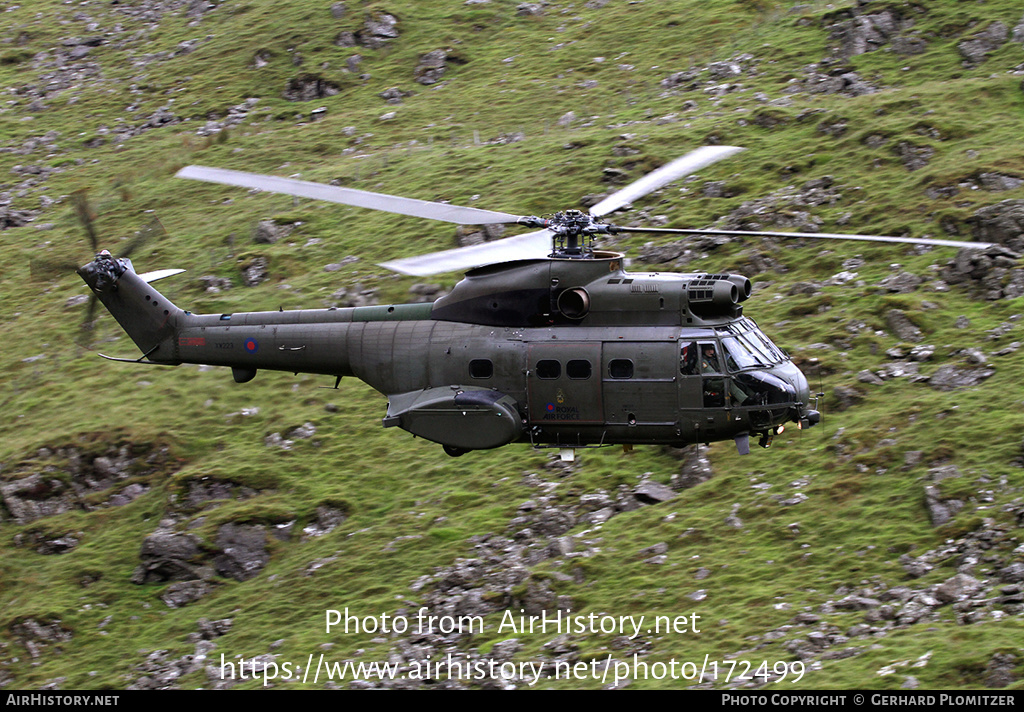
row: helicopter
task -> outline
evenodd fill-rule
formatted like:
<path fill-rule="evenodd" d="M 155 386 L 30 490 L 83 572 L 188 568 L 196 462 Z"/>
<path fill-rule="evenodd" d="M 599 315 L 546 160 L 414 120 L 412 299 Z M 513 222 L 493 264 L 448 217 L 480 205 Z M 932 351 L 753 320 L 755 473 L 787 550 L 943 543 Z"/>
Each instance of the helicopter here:
<path fill-rule="evenodd" d="M 183 269 L 137 274 L 130 260 L 104 251 L 76 271 L 143 353 L 136 359 L 103 356 L 109 360 L 152 365 L 203 364 L 230 367 L 235 383 L 250 382 L 261 369 L 334 376 L 336 389 L 343 377 L 356 377 L 388 397 L 383 427 L 398 427 L 441 446 L 451 457 L 519 442 L 560 451 L 561 460 L 573 461 L 577 449 L 609 446 L 660 445 L 677 446 L 733 440 L 740 454 L 749 454 L 752 435 L 766 449 L 789 422 L 808 429 L 821 420 L 805 375 L 742 310 L 752 290 L 751 280 L 739 274 L 626 272 L 623 254 L 594 248 L 597 236 L 630 233 L 826 238 L 985 248 L 987 243 L 867 235 L 631 227 L 604 222 L 602 218 L 663 186 L 743 150 L 728 146 L 705 146 L 676 159 L 582 211 L 570 208 L 542 218 L 419 200 L 287 178 L 199 166 L 181 168 L 177 177 L 292 195 L 464 225 L 508 224 L 536 228 L 531 232 L 491 242 L 382 263 L 388 269 L 415 276 L 468 269 L 463 279 L 433 303 L 197 315 L 179 308 L 150 285 Z"/>

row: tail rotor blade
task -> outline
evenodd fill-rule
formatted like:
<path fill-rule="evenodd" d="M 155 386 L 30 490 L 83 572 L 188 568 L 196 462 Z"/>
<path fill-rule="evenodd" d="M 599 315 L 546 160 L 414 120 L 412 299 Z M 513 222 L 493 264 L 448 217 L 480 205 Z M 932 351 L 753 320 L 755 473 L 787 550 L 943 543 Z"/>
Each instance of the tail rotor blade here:
<path fill-rule="evenodd" d="M 51 260 L 39 258 L 35 258 L 30 261 L 30 275 L 32 280 L 37 281 L 46 281 L 63 276 L 69 272 L 73 272 L 79 266 L 75 262 L 63 260 Z"/>
<path fill-rule="evenodd" d="M 87 349 L 91 349 L 93 340 L 96 317 L 96 305 L 98 300 L 94 292 L 90 297 L 83 320 L 79 328 L 80 332 L 76 340 L 79 346 Z"/>
<path fill-rule="evenodd" d="M 95 214 L 92 210 L 86 195 L 88 189 L 80 189 L 72 193 L 72 198 L 75 211 L 79 220 L 83 226 L 89 239 L 92 251 L 95 252 L 99 249 L 99 241 L 94 226 Z"/>
<path fill-rule="evenodd" d="M 166 236 L 166 232 L 159 220 L 154 218 L 149 224 L 144 227 L 132 238 L 128 242 L 118 256 L 121 257 L 128 257 L 134 252 L 146 244 L 155 239 L 159 239 Z"/>

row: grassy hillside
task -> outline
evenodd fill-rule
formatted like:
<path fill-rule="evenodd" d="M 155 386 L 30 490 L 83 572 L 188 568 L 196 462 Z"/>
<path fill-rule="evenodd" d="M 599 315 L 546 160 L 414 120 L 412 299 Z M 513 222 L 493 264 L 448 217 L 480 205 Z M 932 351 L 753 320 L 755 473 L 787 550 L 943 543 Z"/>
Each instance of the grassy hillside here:
<path fill-rule="evenodd" d="M 730 442 L 683 453 L 655 448 L 591 450 L 569 468 L 524 445 L 448 459 L 439 447 L 380 426 L 386 399 L 357 381 L 271 373 L 239 386 L 225 369 L 147 367 L 102 361 L 96 353 L 134 358 L 136 349 L 107 314 L 83 337 L 86 287 L 75 274 L 32 275 L 31 261 L 85 263 L 91 254 L 70 195 L 87 187 L 101 244 L 114 251 L 156 216 L 168 233 L 131 256 L 139 271 L 182 266 L 188 273 L 157 286 L 181 308 L 210 313 L 413 300 L 416 281 L 377 267 L 379 261 L 455 246 L 452 226 L 175 179 L 175 170 L 192 163 L 341 183 L 351 187 L 529 215 L 564 210 L 708 142 L 742 146 L 749 150 L 648 197 L 614 219 L 623 224 L 728 225 L 971 239 L 983 207 L 1024 198 L 1024 149 L 1019 141 L 1024 53 L 1021 7 L 1014 2 L 774 2 L 770 0 L 411 1 L 123 0 L 119 3 L 42 1 L 0 5 L 0 247 L 3 257 L 0 383 L 0 688 L 218 687 L 220 661 L 260 660 L 305 671 L 312 661 L 400 662 L 411 679 L 418 660 L 484 662 L 585 665 L 574 679 L 541 678 L 534 687 L 597 688 L 612 684 L 618 663 L 675 664 L 690 680 L 629 668 L 627 687 L 969 688 L 1019 686 L 1024 678 L 1024 518 L 1019 279 L 1015 253 L 1004 253 L 987 283 L 950 277 L 956 249 L 805 241 L 618 239 L 637 269 L 741 271 L 756 282 L 745 311 L 823 387 L 824 427 L 783 434 L 770 449 L 739 457 Z M 512 631 L 504 617 L 559 609 L 581 616 L 701 616 L 669 633 Z M 412 620 L 424 605 L 432 616 L 482 615 L 484 631 L 423 635 L 325 631 L 325 609 Z M 136 574 L 154 532 L 167 533 L 194 582 L 185 592 L 167 568 Z M 654 506 L 636 506 L 635 488 L 645 481 L 671 485 L 677 496 Z M 431 85 L 415 81 L 423 55 L 443 49 L 445 72 Z M 753 677 L 762 662 L 803 666 L 800 680 Z M 295 228 L 273 245 L 252 241 L 259 220 Z M 230 548 L 252 551 L 261 565 L 233 577 Z M 465 686 L 532 686 L 520 666 L 513 680 L 464 679 Z M 241 274 L 260 258 L 269 278 L 248 288 Z M 702 683 L 680 664 L 721 663 Z M 326 686 L 383 685 L 364 673 Z M 386 686 L 439 686 L 443 674 Z M 311 675 L 276 687 L 325 687 Z M 461 277 L 454 273 L 432 281 L 445 290 Z M 936 505 L 952 515 L 936 527 Z"/>

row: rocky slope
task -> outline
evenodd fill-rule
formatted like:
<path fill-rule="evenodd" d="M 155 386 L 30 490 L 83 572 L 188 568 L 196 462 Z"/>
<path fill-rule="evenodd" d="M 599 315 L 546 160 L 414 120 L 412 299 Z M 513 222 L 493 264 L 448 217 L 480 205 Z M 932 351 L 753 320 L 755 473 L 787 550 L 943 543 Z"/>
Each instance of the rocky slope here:
<path fill-rule="evenodd" d="M 1024 19 L 1013 3 L 813 2 L 356 2 L 156 0 L 52 2 L 2 6 L 0 216 L 6 270 L 0 288 L 5 310 L 0 485 L 0 687 L 59 689 L 259 686 L 264 675 L 277 687 L 785 687 L 800 663 L 800 687 L 1005 688 L 1024 680 L 1024 456 L 1020 439 L 1020 297 L 1024 292 L 1024 151 L 1018 145 L 1024 59 Z M 167 289 L 181 305 L 209 312 L 433 300 L 456 276 L 421 285 L 387 275 L 375 261 L 499 235 L 450 233 L 347 210 L 178 183 L 172 173 L 187 162 L 291 174 L 374 190 L 524 212 L 584 204 L 703 142 L 746 145 L 743 156 L 673 185 L 615 217 L 622 223 L 945 236 L 996 243 L 982 252 L 715 238 L 616 244 L 653 270 L 743 270 L 758 286 L 748 310 L 826 392 L 825 432 L 780 438 L 772 449 L 741 459 L 727 447 L 587 453 L 571 468 L 524 447 L 448 461 L 437 449 L 378 428 L 383 400 L 356 383 L 321 392 L 315 379 L 273 375 L 240 388 L 214 369 L 146 369 L 103 363 L 78 342 L 124 356 L 131 348 L 106 318 L 82 336 L 87 304 L 80 280 L 41 268 L 87 259 L 71 195 L 86 187 L 100 241 L 114 246 L 156 215 L 168 231 L 132 257 L 139 266 L 187 266 L 197 275 Z M 559 612 L 602 618 L 701 615 L 702 632 L 514 630 L 504 621 Z M 362 618 L 480 620 L 485 630 L 325 631 L 325 612 L 348 607 Z M 752 661 L 752 675 L 638 675 L 635 663 L 697 662 Z M 325 657 L 333 664 L 392 662 L 395 680 L 361 670 L 312 684 L 302 676 Z M 486 676 L 424 671 L 425 662 L 451 660 Z M 582 664 L 586 675 L 532 678 L 530 664 L 550 672 Z M 248 679 L 224 680 L 224 663 Z"/>

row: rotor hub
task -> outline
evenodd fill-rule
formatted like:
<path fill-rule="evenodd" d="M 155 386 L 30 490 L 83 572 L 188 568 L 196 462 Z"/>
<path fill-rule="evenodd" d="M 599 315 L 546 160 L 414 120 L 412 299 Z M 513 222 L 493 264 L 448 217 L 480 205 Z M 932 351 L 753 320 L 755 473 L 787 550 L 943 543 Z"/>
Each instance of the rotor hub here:
<path fill-rule="evenodd" d="M 96 254 L 95 259 L 91 262 L 78 268 L 77 273 L 83 277 L 89 287 L 96 292 L 110 291 L 115 288 L 116 280 L 127 270 L 129 262 L 127 258 L 114 258 L 109 251 L 103 250 Z"/>
<path fill-rule="evenodd" d="M 551 218 L 545 221 L 545 225 L 552 233 L 552 250 L 551 257 L 580 259 L 593 257 L 594 235 L 611 232 L 610 226 L 599 222 L 593 215 L 574 209 L 569 209 L 554 214 Z"/>

